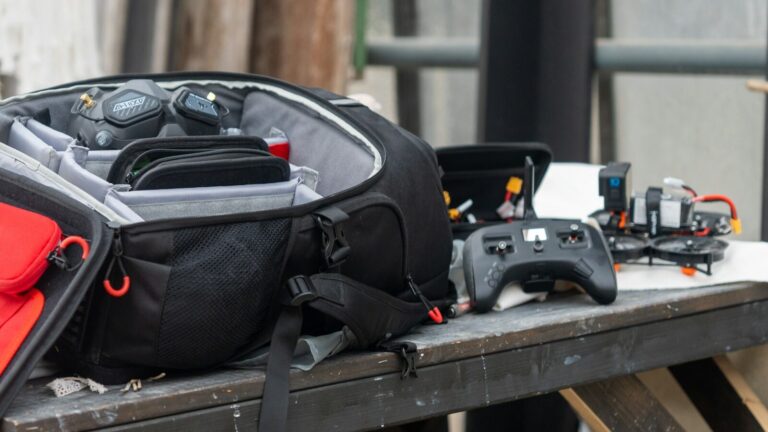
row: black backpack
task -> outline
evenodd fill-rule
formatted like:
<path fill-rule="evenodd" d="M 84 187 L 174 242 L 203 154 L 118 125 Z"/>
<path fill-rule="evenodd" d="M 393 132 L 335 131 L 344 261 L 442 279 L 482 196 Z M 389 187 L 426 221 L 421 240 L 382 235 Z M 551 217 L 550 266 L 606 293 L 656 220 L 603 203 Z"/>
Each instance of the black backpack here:
<path fill-rule="evenodd" d="M 24 357 L 33 365 L 50 346 L 51 333 L 61 334 L 52 351 L 58 360 L 84 375 L 109 384 L 160 370 L 199 370 L 218 366 L 271 343 L 261 422 L 262 430 L 283 429 L 287 410 L 288 374 L 291 357 L 299 334 L 321 334 L 347 327 L 355 349 L 382 347 L 403 352 L 413 347 L 387 345 L 387 341 L 429 318 L 440 321 L 439 309 L 452 302 L 448 271 L 452 248 L 451 236 L 435 153 L 427 143 L 386 120 L 356 101 L 321 90 L 307 89 L 262 76 L 226 73 L 180 73 L 142 76 L 170 89 L 183 85 L 212 92 L 230 109 L 223 126 L 241 129 L 245 135 L 266 136 L 275 127 L 289 137 L 296 160 L 320 172 L 321 198 L 304 203 L 263 210 L 187 217 L 182 209 L 169 212 L 155 220 L 126 222 L 120 213 L 82 190 L 100 184 L 98 178 L 77 188 L 80 174 L 85 180 L 98 171 L 98 158 L 77 160 L 89 173 L 65 172 L 78 144 L 63 134 L 71 118 L 70 107 L 86 89 L 96 86 L 110 91 L 129 77 L 117 76 L 68 84 L 0 101 L 0 143 L 0 148 L 0 201 L 10 200 L 32 210 L 55 217 L 60 215 L 49 206 L 53 195 L 76 202 L 89 219 L 97 212 L 103 222 L 98 238 L 112 239 L 99 267 L 83 266 L 74 279 L 98 282 L 85 286 L 69 281 L 51 289 L 75 291 L 80 303 L 69 302 L 45 335 L 30 334 L 37 357 Z M 0 390 L 18 387 L 25 377 L 0 376 Z M 19 183 L 10 188 L 12 178 L 22 178 L 28 194 L 46 199 L 19 199 Z M 122 296 L 113 295 L 123 284 L 128 276 L 130 287 Z M 108 195 L 125 193 L 109 189 Z M 39 147 L 40 142 L 54 149 Z"/>

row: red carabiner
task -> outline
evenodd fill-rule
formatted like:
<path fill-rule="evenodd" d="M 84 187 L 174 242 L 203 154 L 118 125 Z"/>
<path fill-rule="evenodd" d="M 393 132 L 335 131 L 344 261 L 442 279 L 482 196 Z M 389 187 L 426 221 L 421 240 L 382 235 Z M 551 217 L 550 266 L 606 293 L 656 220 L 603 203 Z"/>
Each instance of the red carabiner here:
<path fill-rule="evenodd" d="M 122 286 L 118 289 L 113 288 L 111 283 L 108 278 L 103 281 L 103 285 L 107 293 L 114 297 L 118 298 L 121 297 L 127 293 L 130 287 L 131 282 L 130 281 L 130 277 L 124 274 Z"/>
<path fill-rule="evenodd" d="M 76 244 L 80 246 L 82 250 L 82 254 L 81 257 L 83 261 L 88 257 L 89 253 L 89 246 L 86 240 L 79 236 L 68 236 L 61 241 L 59 245 L 59 249 L 63 252 L 66 248 L 72 244 Z"/>

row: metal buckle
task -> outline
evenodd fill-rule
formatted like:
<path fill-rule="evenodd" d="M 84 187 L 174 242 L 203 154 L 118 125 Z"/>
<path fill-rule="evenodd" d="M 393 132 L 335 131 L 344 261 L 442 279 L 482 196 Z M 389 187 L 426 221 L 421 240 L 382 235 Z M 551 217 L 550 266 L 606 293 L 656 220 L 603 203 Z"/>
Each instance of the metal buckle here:
<path fill-rule="evenodd" d="M 313 284 L 310 279 L 301 275 L 290 278 L 287 283 L 291 297 L 290 304 L 293 306 L 298 306 L 306 302 L 316 299 L 318 296 Z"/>

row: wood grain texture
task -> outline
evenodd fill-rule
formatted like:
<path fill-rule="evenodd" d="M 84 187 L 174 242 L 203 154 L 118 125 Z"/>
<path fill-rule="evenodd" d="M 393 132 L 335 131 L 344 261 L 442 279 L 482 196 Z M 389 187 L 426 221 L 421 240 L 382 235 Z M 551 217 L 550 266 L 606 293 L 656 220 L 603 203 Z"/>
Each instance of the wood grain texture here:
<path fill-rule="evenodd" d="M 309 373 L 292 372 L 293 404 L 302 408 L 291 416 L 294 425 L 318 425 L 317 429 L 336 428 L 353 431 L 355 425 L 395 424 L 526 396 L 708 356 L 765 342 L 768 325 L 761 317 L 768 316 L 768 290 L 757 284 L 743 284 L 686 291 L 639 292 L 622 294 L 615 306 L 596 306 L 582 296 L 558 296 L 545 303 L 529 304 L 501 313 L 465 316 L 444 326 L 425 326 L 408 337 L 420 346 L 420 378 L 400 382 L 398 360 L 390 353 L 346 354 L 322 363 Z M 263 371 L 229 371 L 187 376 L 170 375 L 168 379 L 144 387 L 141 392 L 123 395 L 114 390 L 100 396 L 83 393 L 55 400 L 40 380 L 30 383 L 3 419 L 4 430 L 22 430 L 27 426 L 76 428 L 91 428 L 140 421 L 136 426 L 170 427 L 171 422 L 199 431 L 225 420 L 231 428 L 233 403 L 238 405 L 243 419 L 255 424 L 263 381 Z M 359 423 L 340 423 L 339 416 L 360 419 Z"/>
<path fill-rule="evenodd" d="M 592 413 L 598 422 L 592 430 L 651 431 L 683 431 L 683 429 L 669 413 L 634 375 L 627 375 L 590 384 L 578 386 L 572 389 L 567 398 L 576 411 L 580 413 L 586 408 Z M 592 428 L 592 423 L 588 423 Z"/>
<path fill-rule="evenodd" d="M 596 412 L 589 406 L 587 402 L 582 399 L 576 391 L 571 388 L 563 389 L 559 392 L 577 414 L 584 423 L 586 423 L 592 432 L 610 432 L 609 428 Z"/>
<path fill-rule="evenodd" d="M 251 47 L 254 7 L 254 0 L 189 0 L 177 2 L 174 12 L 174 27 L 170 45 L 170 70 L 209 70 L 243 72 L 248 71 Z"/>
<path fill-rule="evenodd" d="M 252 38 L 253 42 L 251 68 L 253 72 L 277 77 L 301 85 L 324 88 L 334 92 L 344 94 L 348 77 L 350 73 L 353 19 L 355 2 L 351 0 L 315 0 L 310 2 L 303 0 L 259 0 L 256 10 Z"/>
<path fill-rule="evenodd" d="M 668 362 L 678 363 L 686 359 L 707 357 L 722 351 L 728 346 L 743 346 L 765 341 L 768 336 L 768 321 L 743 332 L 759 313 L 768 313 L 768 301 L 754 305 L 743 305 L 711 312 L 545 344 L 486 355 L 422 368 L 417 379 L 400 380 L 399 375 L 392 373 L 298 391 L 291 394 L 289 413 L 289 430 L 305 429 L 347 431 L 364 430 L 394 425 L 467 409 L 499 403 L 620 376 L 657 367 Z M 237 419 L 238 428 L 247 430 L 257 424 L 260 404 L 259 399 L 232 403 L 227 405 L 124 426 L 116 429 L 199 431 L 232 428 L 233 419 Z M 720 333 L 714 331 L 724 324 L 729 328 Z M 712 335 L 703 342 L 701 335 Z"/>

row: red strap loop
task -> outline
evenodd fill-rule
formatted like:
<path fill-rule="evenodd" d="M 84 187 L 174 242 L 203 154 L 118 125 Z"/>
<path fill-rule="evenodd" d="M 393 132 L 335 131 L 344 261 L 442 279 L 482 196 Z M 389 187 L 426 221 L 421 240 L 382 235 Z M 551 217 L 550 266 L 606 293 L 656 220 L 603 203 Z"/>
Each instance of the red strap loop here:
<path fill-rule="evenodd" d="M 59 250 L 64 251 L 69 245 L 76 244 L 80 246 L 82 250 L 82 260 L 86 260 L 89 254 L 89 246 L 86 240 L 79 236 L 68 236 L 61 241 L 59 245 Z"/>
<path fill-rule="evenodd" d="M 129 276 L 125 275 L 123 277 L 123 281 L 122 285 L 119 289 L 115 289 L 112 285 L 108 278 L 102 282 L 106 292 L 110 295 L 117 298 L 124 296 L 129 290 L 131 284 Z"/>

